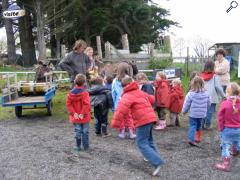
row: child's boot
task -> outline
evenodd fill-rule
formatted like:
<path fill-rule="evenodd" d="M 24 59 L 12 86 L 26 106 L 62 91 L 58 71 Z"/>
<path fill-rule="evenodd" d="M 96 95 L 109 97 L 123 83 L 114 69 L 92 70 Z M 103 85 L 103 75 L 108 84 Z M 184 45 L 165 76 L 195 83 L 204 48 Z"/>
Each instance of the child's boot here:
<path fill-rule="evenodd" d="M 119 138 L 124 139 L 125 137 L 125 128 L 124 128 L 120 130 L 120 134 L 118 136 Z"/>
<path fill-rule="evenodd" d="M 228 171 L 226 172 L 230 171 L 230 157 L 226 157 L 224 158 L 222 163 L 218 163 L 215 165 L 216 169 L 223 171 Z"/>
<path fill-rule="evenodd" d="M 107 137 L 111 135 L 107 132 L 107 126 L 106 125 L 102 125 L 102 129 L 103 137 Z"/>
<path fill-rule="evenodd" d="M 166 121 L 164 120 L 160 120 L 159 123 L 159 125 L 158 125 L 153 129 L 158 130 L 162 130 L 166 128 Z"/>
<path fill-rule="evenodd" d="M 177 117 L 175 122 L 175 126 L 181 127 L 180 126 L 180 122 L 178 117 Z"/>
<path fill-rule="evenodd" d="M 196 143 L 200 143 L 201 141 L 202 132 L 203 131 L 199 130 L 197 131 L 196 132 L 195 137 L 195 141 Z"/>
<path fill-rule="evenodd" d="M 81 139 L 77 138 L 76 139 L 76 148 L 75 146 L 74 151 L 78 153 L 79 152 L 80 152 L 81 147 L 80 149 L 81 145 Z"/>
<path fill-rule="evenodd" d="M 136 138 L 136 134 L 134 133 L 133 129 L 129 128 L 129 138 L 131 139 L 135 139 Z"/>

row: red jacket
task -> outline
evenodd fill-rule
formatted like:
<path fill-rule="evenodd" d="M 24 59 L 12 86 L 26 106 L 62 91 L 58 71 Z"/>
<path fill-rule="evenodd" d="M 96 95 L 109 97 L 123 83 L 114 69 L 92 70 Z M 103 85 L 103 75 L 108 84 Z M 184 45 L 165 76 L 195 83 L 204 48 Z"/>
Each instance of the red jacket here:
<path fill-rule="evenodd" d="M 156 106 L 159 107 L 163 107 L 168 108 L 169 106 L 169 84 L 167 80 L 158 80 L 160 81 L 155 81 L 154 84 L 156 88 L 155 94 L 156 100 Z"/>
<path fill-rule="evenodd" d="M 169 95 L 170 96 L 169 101 L 169 108 L 170 112 L 179 113 L 183 110 L 182 109 L 184 101 L 184 92 L 181 86 L 179 85 L 176 86 L 171 88 Z"/>
<path fill-rule="evenodd" d="M 140 90 L 139 89 L 138 85 L 136 82 L 132 82 L 123 89 L 123 94 L 120 100 L 116 110 L 113 116 L 112 122 L 111 125 L 113 128 L 118 128 L 121 124 L 121 122 L 124 118 L 129 112 L 129 110 L 130 110 L 133 120 L 134 125 L 136 128 L 156 121 L 157 118 L 155 113 L 152 107 L 152 105 L 154 102 L 154 96 L 148 94 Z"/>
<path fill-rule="evenodd" d="M 221 131 L 223 131 L 225 127 L 232 128 L 240 128 L 240 99 L 237 99 L 235 109 L 236 107 L 237 112 L 234 112 L 232 99 L 230 98 L 228 98 L 228 99 L 222 102 L 220 106 L 220 109 L 218 113 L 218 129 Z"/>
<path fill-rule="evenodd" d="M 89 94 L 84 87 L 81 87 L 77 86 L 69 93 L 68 93 L 66 101 L 66 107 L 70 115 L 69 116 L 69 121 L 72 123 L 83 124 L 89 122 L 91 119 L 91 109 L 90 98 Z M 73 115 L 75 114 L 73 113 L 82 114 L 83 114 L 83 119 L 75 119 Z"/>

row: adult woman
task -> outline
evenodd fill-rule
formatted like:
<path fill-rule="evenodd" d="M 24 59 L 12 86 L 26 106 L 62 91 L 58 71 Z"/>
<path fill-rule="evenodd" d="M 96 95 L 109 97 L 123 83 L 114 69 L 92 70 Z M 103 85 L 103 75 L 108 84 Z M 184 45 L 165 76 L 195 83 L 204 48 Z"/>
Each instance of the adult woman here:
<path fill-rule="evenodd" d="M 76 75 L 80 73 L 86 75 L 86 74 L 88 71 L 91 64 L 91 62 L 89 58 L 84 52 L 87 46 L 86 42 L 82 40 L 77 40 L 73 48 L 73 52 L 72 50 L 64 59 L 63 58 L 59 64 L 60 68 L 68 72 L 71 78 L 71 82 L 73 82 L 75 78 Z"/>
<path fill-rule="evenodd" d="M 224 50 L 222 49 L 218 49 L 216 52 L 215 70 L 215 73 L 219 76 L 221 85 L 222 85 L 224 91 L 225 93 L 227 85 L 230 83 L 230 73 L 229 75 L 230 69 L 230 65 L 228 61 L 224 58 L 226 54 Z"/>
<path fill-rule="evenodd" d="M 212 61 L 208 61 L 205 63 L 204 70 L 200 76 L 201 76 L 205 83 L 205 87 L 210 97 L 211 103 L 210 107 L 209 107 L 207 112 L 207 116 L 204 120 L 202 124 L 202 126 L 207 128 L 207 129 L 211 127 L 211 122 L 212 116 L 215 111 L 216 107 L 216 104 L 220 103 L 225 97 L 225 95 L 223 91 L 223 89 L 220 83 L 220 79 L 219 76 L 214 73 L 214 62 Z"/>
<path fill-rule="evenodd" d="M 92 47 L 87 47 L 84 52 L 89 58 L 91 63 L 90 67 L 89 67 L 87 76 L 88 80 L 93 79 L 91 78 L 96 78 L 98 75 L 101 69 L 104 65 L 102 61 L 100 61 L 98 56 L 96 53 L 95 55 Z"/>

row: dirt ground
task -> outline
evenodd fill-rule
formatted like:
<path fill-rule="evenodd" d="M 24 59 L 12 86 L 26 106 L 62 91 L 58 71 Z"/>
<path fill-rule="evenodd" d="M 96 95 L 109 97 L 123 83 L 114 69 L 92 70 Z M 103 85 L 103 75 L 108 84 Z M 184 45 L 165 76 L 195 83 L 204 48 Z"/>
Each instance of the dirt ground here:
<path fill-rule="evenodd" d="M 141 180 L 145 179 L 178 180 L 196 179 L 207 180 L 240 180 L 240 174 L 239 170 L 240 164 L 240 156 L 233 159 L 233 165 L 231 173 L 227 173 L 216 171 L 213 166 L 220 156 L 218 137 L 215 130 L 209 131 L 204 131 L 204 139 L 201 144 L 201 148 L 191 147 L 187 144 L 187 127 L 174 128 L 168 128 L 167 130 L 159 132 L 154 131 L 154 136 L 162 156 L 167 163 L 162 168 L 158 177 L 151 177 L 153 169 L 148 163 L 143 161 L 143 158 L 137 149 L 134 141 L 130 140 L 121 140 L 116 137 L 117 133 L 113 130 L 111 130 L 112 137 L 104 138 L 95 136 L 93 126 L 91 126 L 90 135 L 90 144 L 92 150 L 88 153 L 82 152 L 79 157 L 74 155 L 72 151 L 75 144 L 73 129 L 66 119 L 61 119 L 56 120 L 52 117 L 32 117 L 28 116 L 19 120 L 15 119 L 0 122 L 0 180 L 8 179 L 31 180 L 39 179 L 46 180 L 50 179 L 63 180 L 69 179 L 73 180 L 77 179 L 84 180 Z"/>

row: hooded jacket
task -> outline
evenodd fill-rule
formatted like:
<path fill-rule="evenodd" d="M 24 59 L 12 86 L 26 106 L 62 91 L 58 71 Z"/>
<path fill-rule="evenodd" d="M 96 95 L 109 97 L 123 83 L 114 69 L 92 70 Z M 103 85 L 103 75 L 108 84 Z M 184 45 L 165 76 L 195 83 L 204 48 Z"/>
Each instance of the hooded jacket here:
<path fill-rule="evenodd" d="M 194 91 L 190 91 L 186 96 L 183 107 L 182 111 L 183 113 L 187 113 L 189 110 L 189 116 L 193 118 L 205 118 L 207 114 L 207 111 L 210 106 L 211 102 L 210 103 L 210 98 L 207 92 L 203 91 L 196 92 Z"/>
<path fill-rule="evenodd" d="M 235 107 L 237 110 L 237 112 L 234 112 L 233 105 L 233 100 L 232 98 L 228 98 L 228 99 L 222 102 L 220 106 L 220 109 L 218 113 L 218 129 L 221 131 L 223 131 L 225 127 L 230 128 L 240 128 L 240 101 L 239 97 L 236 101 L 236 105 Z"/>
<path fill-rule="evenodd" d="M 201 75 L 205 83 L 205 88 L 207 91 L 210 97 L 211 103 L 215 103 L 216 104 L 222 101 L 223 98 L 225 98 L 225 94 L 222 87 L 220 83 L 220 80 L 218 76 L 212 72 L 202 72 Z"/>
<path fill-rule="evenodd" d="M 111 90 L 104 86 L 100 85 L 96 85 L 89 89 L 88 91 L 91 97 L 91 105 L 95 108 L 101 108 L 99 109 L 103 110 L 107 109 L 112 108 L 113 104 L 112 96 L 111 94 Z"/>
<path fill-rule="evenodd" d="M 160 81 L 155 81 L 154 84 L 156 88 L 155 96 L 156 98 L 156 105 L 157 107 L 161 107 L 168 108 L 169 106 L 169 84 L 167 80 L 158 80 Z"/>
<path fill-rule="evenodd" d="M 68 93 L 66 101 L 66 106 L 69 113 L 69 120 L 71 123 L 82 124 L 89 122 L 91 119 L 91 110 L 90 99 L 89 94 L 84 87 L 76 86 L 71 90 L 72 91 Z M 74 117 L 74 113 L 81 114 L 83 114 L 83 119 L 75 119 Z"/>
<path fill-rule="evenodd" d="M 121 82 L 116 78 L 115 78 L 112 83 L 112 97 L 114 105 L 113 106 L 113 110 L 116 110 L 116 108 L 121 97 L 123 89 L 122 86 Z"/>
<path fill-rule="evenodd" d="M 148 94 L 140 90 L 139 89 L 138 85 L 135 81 L 124 87 L 124 91 L 113 117 L 111 126 L 114 128 L 119 128 L 121 124 L 121 121 L 123 121 L 125 116 L 129 113 L 129 109 L 130 110 L 133 120 L 134 125 L 136 128 L 156 121 L 157 118 L 155 113 L 152 107 L 152 105 L 154 102 L 154 96 Z"/>
<path fill-rule="evenodd" d="M 179 85 L 172 87 L 169 94 L 170 95 L 169 106 L 169 110 L 174 113 L 180 113 L 182 109 L 184 101 L 184 92 L 181 86 Z"/>

